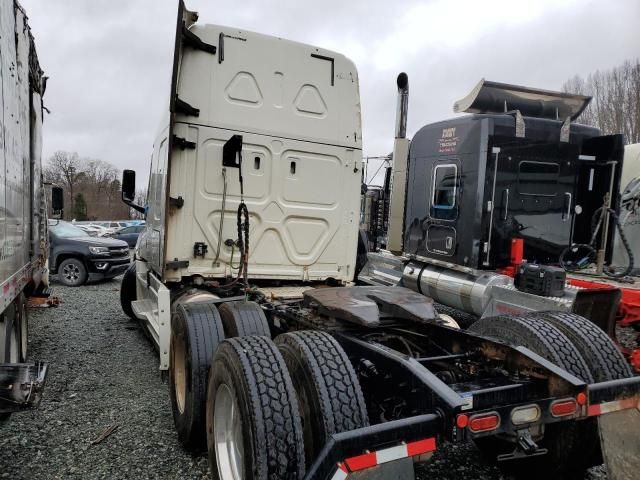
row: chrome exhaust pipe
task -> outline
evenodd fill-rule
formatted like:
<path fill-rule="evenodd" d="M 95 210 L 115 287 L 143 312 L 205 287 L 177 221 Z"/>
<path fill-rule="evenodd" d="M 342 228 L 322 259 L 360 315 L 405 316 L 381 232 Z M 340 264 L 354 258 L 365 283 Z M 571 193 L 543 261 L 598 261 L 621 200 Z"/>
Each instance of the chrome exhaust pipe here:
<path fill-rule="evenodd" d="M 409 85 L 408 76 L 404 71 L 397 76 L 398 97 L 397 104 L 396 119 L 395 138 L 406 138 L 408 107 Z"/>

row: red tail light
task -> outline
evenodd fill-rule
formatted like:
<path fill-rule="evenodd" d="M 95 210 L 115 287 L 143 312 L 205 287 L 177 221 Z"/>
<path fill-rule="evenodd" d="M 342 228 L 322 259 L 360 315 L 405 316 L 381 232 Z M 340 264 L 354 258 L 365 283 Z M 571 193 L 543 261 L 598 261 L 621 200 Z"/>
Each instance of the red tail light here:
<path fill-rule="evenodd" d="M 468 428 L 474 433 L 478 433 L 483 432 L 494 430 L 500 425 L 500 416 L 496 413 L 491 413 L 487 414 L 483 414 L 472 416 L 469 420 Z"/>
<path fill-rule="evenodd" d="M 550 408 L 551 414 L 555 417 L 573 415 L 577 410 L 577 404 L 575 400 L 571 399 L 567 399 L 565 400 L 560 400 L 553 402 Z"/>

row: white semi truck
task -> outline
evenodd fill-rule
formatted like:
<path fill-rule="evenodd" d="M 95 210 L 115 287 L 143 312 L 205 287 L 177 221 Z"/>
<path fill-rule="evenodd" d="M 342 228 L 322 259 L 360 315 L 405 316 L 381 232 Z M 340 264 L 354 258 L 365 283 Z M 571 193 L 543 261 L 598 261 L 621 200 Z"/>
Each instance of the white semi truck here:
<path fill-rule="evenodd" d="M 1 244 L 0 271 L 0 418 L 6 418 L 13 412 L 36 407 L 40 400 L 46 377 L 47 365 L 41 362 L 27 362 L 28 333 L 27 296 L 45 294 L 48 286 L 47 253 L 47 208 L 45 188 L 43 184 L 41 166 L 42 124 L 43 107 L 42 99 L 47 83 L 39 64 L 34 42 L 24 9 L 14 0 L 0 0 L 0 78 L 2 86 L 0 100 L 1 115 L 0 120 L 0 151 L 0 240 Z M 54 209 L 61 209 L 61 189 L 54 188 Z"/>
<path fill-rule="evenodd" d="M 640 384 L 606 335 L 579 316 L 570 316 L 571 322 L 534 313 L 485 319 L 487 336 L 462 331 L 437 313 L 430 298 L 399 286 L 355 286 L 362 169 L 360 101 L 356 66 L 341 54 L 287 40 L 223 26 L 197 24 L 197 16 L 180 2 L 177 20 L 173 71 L 168 107 L 154 145 L 146 206 L 134 204 L 135 172 L 126 169 L 123 175 L 123 202 L 146 214 L 146 228 L 136 246 L 134 263 L 122 279 L 121 296 L 123 311 L 142 323 L 159 352 L 159 369 L 168 373 L 173 416 L 179 440 L 187 449 L 207 449 L 213 479 L 414 479 L 414 463 L 427 461 L 443 442 L 473 441 L 505 467 L 523 478 L 533 471 L 558 476 L 578 473 L 599 461 L 597 416 L 637 407 Z M 606 382 L 595 383 L 591 350 L 583 341 L 586 327 L 595 347 L 611 361 Z M 407 104 L 400 96 L 399 132 L 403 131 Z M 396 155 L 410 145 L 398 134 Z"/>

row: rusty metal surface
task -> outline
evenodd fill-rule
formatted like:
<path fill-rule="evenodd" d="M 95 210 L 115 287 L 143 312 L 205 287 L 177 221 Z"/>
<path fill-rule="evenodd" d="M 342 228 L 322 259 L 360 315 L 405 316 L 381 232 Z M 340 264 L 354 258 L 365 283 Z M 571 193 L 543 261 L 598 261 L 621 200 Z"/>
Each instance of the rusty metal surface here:
<path fill-rule="evenodd" d="M 600 433 L 603 456 L 607 468 L 609 480 L 631 480 L 639 478 L 640 474 L 640 412 L 636 408 L 602 415 L 598 420 L 600 429 Z"/>
<path fill-rule="evenodd" d="M 306 306 L 317 309 L 319 313 L 361 325 L 371 327 L 380 325 L 382 317 L 401 319 L 419 322 L 431 322 L 438 318 L 431 299 L 406 288 L 402 287 L 361 286 L 359 287 L 342 287 L 315 289 L 304 292 L 304 302 Z"/>

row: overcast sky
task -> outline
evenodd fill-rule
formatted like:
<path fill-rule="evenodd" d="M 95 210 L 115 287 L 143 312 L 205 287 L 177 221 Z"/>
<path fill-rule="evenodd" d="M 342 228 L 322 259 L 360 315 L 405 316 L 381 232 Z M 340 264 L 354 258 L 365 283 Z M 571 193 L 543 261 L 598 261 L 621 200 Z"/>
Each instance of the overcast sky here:
<path fill-rule="evenodd" d="M 409 136 L 424 124 L 451 117 L 453 102 L 467 94 L 481 78 L 548 89 L 558 89 L 568 77 L 618 65 L 625 60 L 640 57 L 640 1 L 636 0 L 433 0 L 413 1 L 391 0 L 279 0 L 186 0 L 187 7 L 200 13 L 200 22 L 226 25 L 274 35 L 338 51 L 354 60 L 359 70 L 362 103 L 364 155 L 384 155 L 392 149 L 396 94 L 395 79 L 400 70 L 408 73 L 410 81 Z M 169 93 L 177 0 L 20 0 L 29 16 L 42 67 L 50 78 L 44 102 L 51 114 L 45 116 L 44 157 L 48 158 L 56 149 L 77 152 L 80 156 L 104 159 L 121 168 L 135 168 L 139 174 L 139 187 L 145 186 L 153 137 Z"/>

